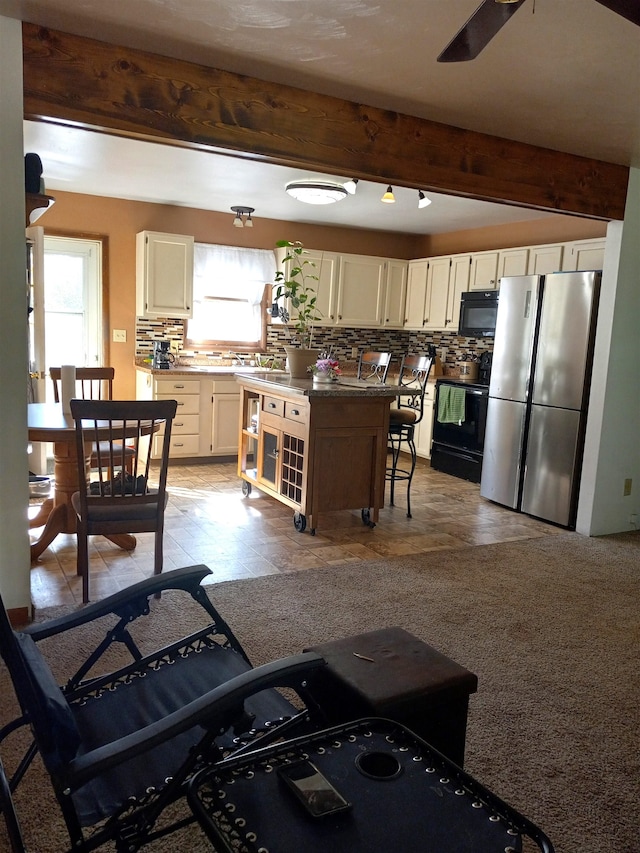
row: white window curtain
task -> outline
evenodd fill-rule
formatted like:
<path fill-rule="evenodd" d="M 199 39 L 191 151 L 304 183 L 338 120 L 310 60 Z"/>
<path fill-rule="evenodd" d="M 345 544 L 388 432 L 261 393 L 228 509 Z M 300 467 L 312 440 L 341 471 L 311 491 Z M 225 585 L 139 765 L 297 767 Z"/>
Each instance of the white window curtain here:
<path fill-rule="evenodd" d="M 272 250 L 252 249 L 212 244 L 194 243 L 194 302 L 201 302 L 204 298 L 229 297 L 246 300 L 253 305 L 259 305 L 263 297 L 265 284 L 273 282 L 276 267 L 275 254 Z"/>

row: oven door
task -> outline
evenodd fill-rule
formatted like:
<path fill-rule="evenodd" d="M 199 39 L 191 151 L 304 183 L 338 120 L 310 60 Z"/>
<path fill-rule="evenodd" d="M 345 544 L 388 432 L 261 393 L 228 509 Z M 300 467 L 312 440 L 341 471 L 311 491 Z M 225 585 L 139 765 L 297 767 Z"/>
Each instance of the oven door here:
<path fill-rule="evenodd" d="M 433 441 L 449 447 L 473 453 L 483 453 L 484 440 L 488 399 L 488 389 L 461 382 L 450 382 L 439 380 L 436 386 L 435 413 L 433 432 Z M 446 386 L 453 386 L 457 388 L 463 388 L 465 392 L 465 417 L 461 423 L 441 423 L 438 418 L 441 389 Z"/>

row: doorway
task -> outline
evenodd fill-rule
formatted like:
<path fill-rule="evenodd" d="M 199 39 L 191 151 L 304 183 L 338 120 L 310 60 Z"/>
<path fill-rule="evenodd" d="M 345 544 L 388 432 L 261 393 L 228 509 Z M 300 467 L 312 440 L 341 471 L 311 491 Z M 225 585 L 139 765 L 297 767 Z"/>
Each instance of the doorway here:
<path fill-rule="evenodd" d="M 29 264 L 29 399 L 35 402 L 53 402 L 53 386 L 49 379 L 49 367 L 65 364 L 81 366 L 98 366 L 104 364 L 103 319 L 103 241 L 99 238 L 64 236 L 46 236 L 39 226 L 27 230 L 31 260 Z M 34 445 L 30 451 L 29 471 L 40 474 L 46 473 L 51 466 L 51 447 Z"/>

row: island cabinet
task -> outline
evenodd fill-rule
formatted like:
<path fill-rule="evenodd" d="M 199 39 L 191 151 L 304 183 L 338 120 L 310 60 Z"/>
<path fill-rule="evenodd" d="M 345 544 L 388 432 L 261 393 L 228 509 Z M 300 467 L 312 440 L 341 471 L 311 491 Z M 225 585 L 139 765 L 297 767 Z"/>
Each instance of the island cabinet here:
<path fill-rule="evenodd" d="M 314 535 L 320 513 L 360 508 L 363 524 L 374 527 L 383 506 L 390 403 L 398 393 L 391 386 L 381 386 L 375 389 L 352 380 L 353 384 L 330 383 L 326 389 L 315 385 L 309 380 L 295 380 L 287 376 L 269 379 L 240 374 L 236 377 L 241 387 L 238 469 L 245 496 L 255 487 L 292 508 L 294 525 L 300 533 L 308 528 Z"/>

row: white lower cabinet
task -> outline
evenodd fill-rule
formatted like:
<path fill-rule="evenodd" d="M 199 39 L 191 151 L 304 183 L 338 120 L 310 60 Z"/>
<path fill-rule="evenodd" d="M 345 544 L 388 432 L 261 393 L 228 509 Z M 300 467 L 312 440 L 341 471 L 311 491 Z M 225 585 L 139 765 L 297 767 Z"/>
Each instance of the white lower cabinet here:
<path fill-rule="evenodd" d="M 212 405 L 211 424 L 211 435 L 210 452 L 212 456 L 235 455 L 238 451 L 240 390 L 234 376 L 226 378 L 213 380 L 211 401 Z"/>
<path fill-rule="evenodd" d="M 424 400 L 424 408 L 422 420 L 418 424 L 415 429 L 414 439 L 417 455 L 423 458 L 430 458 L 434 417 L 435 395 L 435 382 L 428 382 Z"/>
<path fill-rule="evenodd" d="M 238 425 L 240 390 L 233 375 L 216 377 L 204 376 L 198 379 L 182 375 L 160 376 L 140 370 L 136 372 L 136 393 L 138 399 L 175 399 L 177 403 L 177 412 L 173 423 L 170 447 L 170 458 L 180 458 L 236 455 L 238 447 Z M 160 458 L 162 435 L 157 434 L 153 437 L 151 450 L 153 459 Z"/>

